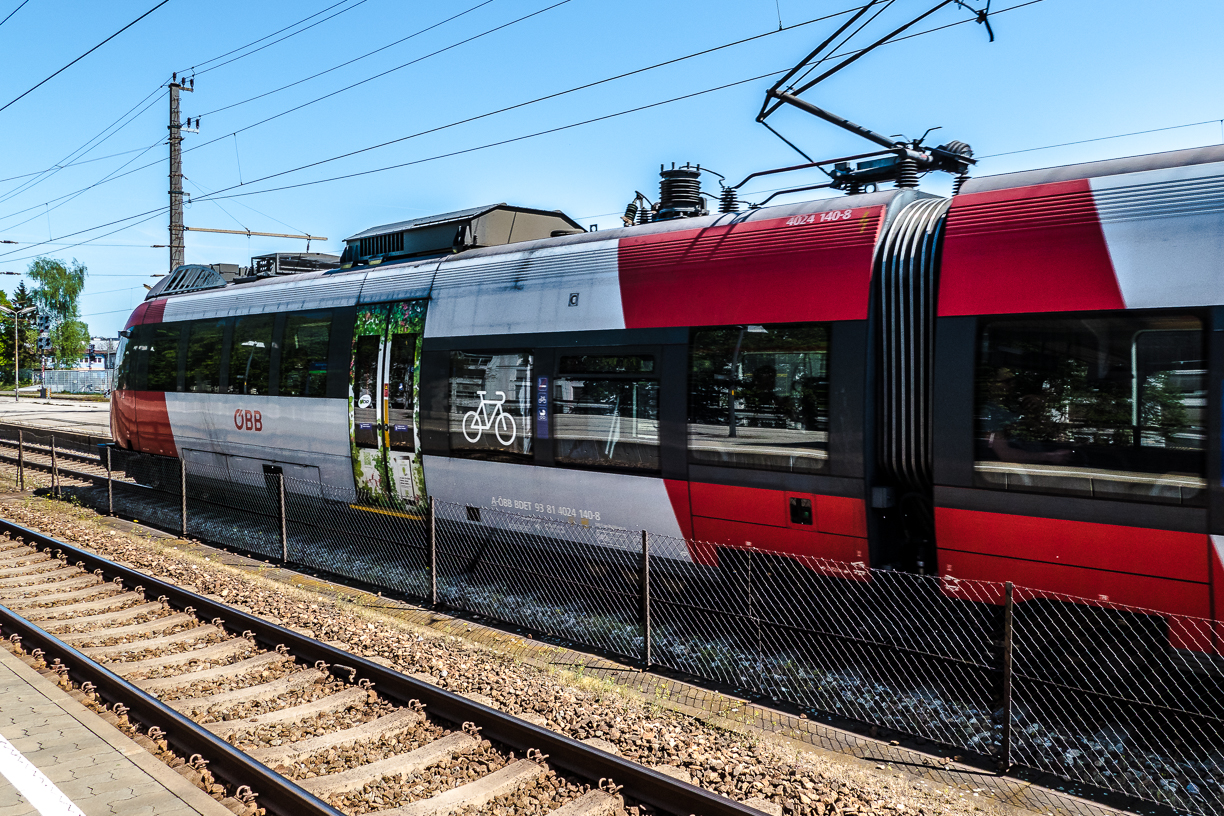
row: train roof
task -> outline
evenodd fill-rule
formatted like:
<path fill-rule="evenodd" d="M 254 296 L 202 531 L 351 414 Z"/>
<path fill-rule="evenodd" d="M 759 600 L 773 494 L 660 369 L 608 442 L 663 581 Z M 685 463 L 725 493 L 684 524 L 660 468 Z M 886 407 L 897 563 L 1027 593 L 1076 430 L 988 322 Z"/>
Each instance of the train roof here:
<path fill-rule="evenodd" d="M 961 194 L 988 192 L 1058 182 L 1088 179 L 1220 162 L 1224 162 L 1224 145 L 1209 146 L 1127 157 L 978 177 L 967 180 L 960 190 Z"/>
<path fill-rule="evenodd" d="M 272 278 L 148 300 L 129 319 L 130 324 L 336 307 L 429 297 L 441 325 L 453 325 L 456 334 L 499 327 L 521 332 L 516 321 L 542 326 L 558 321 L 588 328 L 683 324 L 725 314 L 728 306 L 775 300 L 776 322 L 799 320 L 810 308 L 832 320 L 865 318 L 872 261 L 878 237 L 905 203 L 930 196 L 915 190 L 889 190 L 750 210 L 472 249 L 452 254 Z M 560 288 L 571 294 L 595 286 L 603 294 L 583 294 L 579 309 L 568 308 L 547 318 L 499 303 L 503 293 L 527 290 L 549 300 Z M 778 289 L 792 293 L 782 300 L 768 294 Z M 456 292 L 478 293 L 470 303 Z M 588 311 L 603 302 L 608 313 Z M 622 314 L 622 294 L 627 309 L 634 314 Z"/>

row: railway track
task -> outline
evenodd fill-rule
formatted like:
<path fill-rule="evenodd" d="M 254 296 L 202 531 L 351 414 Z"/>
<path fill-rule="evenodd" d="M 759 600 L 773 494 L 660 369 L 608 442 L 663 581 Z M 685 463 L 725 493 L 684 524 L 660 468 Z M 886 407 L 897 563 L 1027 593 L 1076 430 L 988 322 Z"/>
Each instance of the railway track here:
<path fill-rule="evenodd" d="M 86 453 L 70 448 L 30 440 L 19 443 L 14 440 L 0 438 L 0 462 L 66 478 L 88 482 L 106 482 L 107 472 L 96 452 Z M 111 475 L 118 481 L 123 481 L 125 486 L 138 489 L 142 486 L 124 479 L 123 473 Z M 48 435 L 49 439 L 54 439 L 53 435 Z"/>
<path fill-rule="evenodd" d="M 436 816 L 495 806 L 505 813 L 618 814 L 626 801 L 648 812 L 748 816 L 762 812 L 492 707 L 479 700 L 455 694 L 215 600 L 188 591 L 15 524 L 0 519 L 0 630 L 50 671 L 64 673 L 85 696 L 106 702 L 112 714 L 141 722 L 145 747 L 162 748 L 182 772 L 241 816 L 255 816 L 257 806 L 274 816 L 383 814 L 387 816 Z"/>

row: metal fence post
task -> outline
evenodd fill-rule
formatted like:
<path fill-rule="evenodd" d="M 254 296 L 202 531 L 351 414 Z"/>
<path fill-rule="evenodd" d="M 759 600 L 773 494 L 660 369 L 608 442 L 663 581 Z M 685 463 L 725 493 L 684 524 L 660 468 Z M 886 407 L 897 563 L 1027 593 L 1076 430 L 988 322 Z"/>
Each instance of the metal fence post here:
<path fill-rule="evenodd" d="M 20 491 L 24 491 L 24 452 L 23 431 L 19 429 L 18 450 L 18 464 L 17 473 Z"/>
<path fill-rule="evenodd" d="M 1013 712 L 1012 682 L 1013 678 L 1013 586 L 1012 582 L 1006 582 L 1004 588 L 1002 668 L 1002 741 L 1000 752 L 1000 768 L 1005 770 L 1011 767 Z"/>
<path fill-rule="evenodd" d="M 108 495 L 108 514 L 114 516 L 113 503 L 113 490 L 112 467 L 112 461 L 111 457 L 112 449 L 109 445 L 106 448 L 107 489 Z"/>
<path fill-rule="evenodd" d="M 430 581 L 430 592 L 431 604 L 436 606 L 438 602 L 436 522 L 435 496 L 430 496 L 428 500 L 427 515 L 427 532 Z"/>
<path fill-rule="evenodd" d="M 186 538 L 188 533 L 187 500 L 186 466 L 185 457 L 180 457 L 180 483 L 181 505 L 180 509 L 181 525 L 181 537 Z"/>
<path fill-rule="evenodd" d="M 648 667 L 652 664 L 652 637 L 651 614 L 650 571 L 649 539 L 647 530 L 642 530 L 641 535 L 641 558 L 640 581 L 641 623 L 643 634 L 643 663 Z"/>
<path fill-rule="evenodd" d="M 52 494 L 57 497 L 60 495 L 59 484 L 58 465 L 57 450 L 53 433 L 50 438 L 51 446 L 52 474 Z"/>
<path fill-rule="evenodd" d="M 283 470 L 277 474 L 278 486 L 278 506 L 280 529 L 280 536 L 282 547 L 282 563 L 287 564 L 289 560 L 288 555 L 287 522 L 286 496 L 285 477 Z"/>

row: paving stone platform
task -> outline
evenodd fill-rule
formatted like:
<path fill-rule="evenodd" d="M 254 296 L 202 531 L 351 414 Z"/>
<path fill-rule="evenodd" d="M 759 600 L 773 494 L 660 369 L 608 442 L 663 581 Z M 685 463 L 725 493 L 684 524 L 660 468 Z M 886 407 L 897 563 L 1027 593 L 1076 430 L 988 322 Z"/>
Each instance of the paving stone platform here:
<path fill-rule="evenodd" d="M 230 812 L 119 731 L 6 650 L 0 649 L 0 744 L 0 816 L 192 816 L 233 816 Z"/>
<path fill-rule="evenodd" d="M 33 399 L 26 397 L 16 401 L 10 395 L 7 399 L 0 397 L 0 423 L 49 432 L 61 431 L 86 434 L 110 439 L 110 402 L 89 402 L 51 399 Z"/>

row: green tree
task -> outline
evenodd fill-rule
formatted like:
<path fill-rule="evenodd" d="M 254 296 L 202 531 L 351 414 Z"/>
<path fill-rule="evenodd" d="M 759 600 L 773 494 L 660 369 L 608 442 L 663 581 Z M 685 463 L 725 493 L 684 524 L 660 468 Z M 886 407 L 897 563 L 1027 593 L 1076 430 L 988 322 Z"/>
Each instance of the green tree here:
<path fill-rule="evenodd" d="M 37 284 L 32 296 L 39 308 L 49 313 L 51 318 L 51 339 L 56 367 L 70 367 L 76 364 L 88 345 L 89 333 L 87 325 L 80 321 L 79 299 L 85 284 L 87 268 L 75 259 L 67 266 L 59 260 L 41 257 L 30 263 L 26 274 Z"/>
<path fill-rule="evenodd" d="M 52 354 L 56 368 L 73 368 L 86 353 L 90 337 L 88 326 L 79 320 L 65 320 L 57 323 L 53 322 L 50 337 L 53 350 Z"/>
<path fill-rule="evenodd" d="M 36 322 L 32 314 L 21 319 L 19 326 L 19 360 L 21 368 L 26 370 L 38 368 L 37 333 Z M 37 305 L 33 291 L 21 280 L 6 304 L 17 310 Z M 6 351 L 4 361 L 12 360 L 12 334 L 10 326 L 6 334 Z"/>

